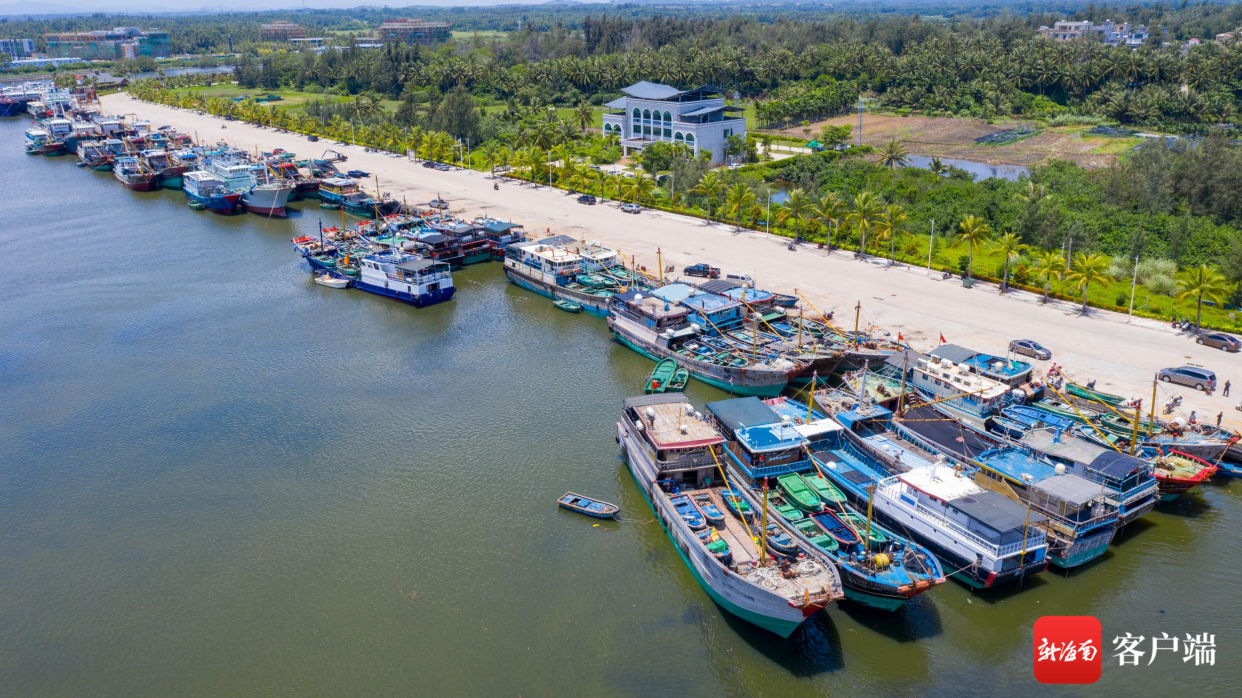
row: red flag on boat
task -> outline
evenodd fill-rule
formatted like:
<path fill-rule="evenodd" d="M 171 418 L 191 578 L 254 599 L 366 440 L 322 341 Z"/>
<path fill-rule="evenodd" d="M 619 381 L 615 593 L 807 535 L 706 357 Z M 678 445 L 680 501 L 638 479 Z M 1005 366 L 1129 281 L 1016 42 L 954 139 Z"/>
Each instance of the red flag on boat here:
<path fill-rule="evenodd" d="M 939 339 L 941 344 L 946 343 L 946 339 L 944 338 L 943 333 L 940 333 Z"/>
<path fill-rule="evenodd" d="M 898 339 L 899 343 L 901 341 L 904 341 L 904 339 L 901 333 L 899 332 Z"/>

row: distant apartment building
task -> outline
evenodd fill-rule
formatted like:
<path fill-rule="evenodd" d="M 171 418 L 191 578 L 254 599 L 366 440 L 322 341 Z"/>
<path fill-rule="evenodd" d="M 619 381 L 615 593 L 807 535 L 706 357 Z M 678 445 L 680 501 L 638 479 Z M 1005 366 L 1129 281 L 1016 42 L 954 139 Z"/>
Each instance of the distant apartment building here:
<path fill-rule="evenodd" d="M 46 34 L 47 52 L 50 57 L 77 57 L 87 60 L 115 60 L 135 58 L 139 56 L 162 58 L 170 56 L 172 52 L 168 32 L 156 29 L 142 30 L 136 27 L 118 27 L 110 30 L 99 30 L 86 32 L 52 33 Z"/>
<path fill-rule="evenodd" d="M 269 42 L 288 42 L 293 40 L 306 38 L 306 32 L 303 26 L 287 21 L 280 20 L 275 22 L 261 24 L 260 31 L 260 41 Z"/>
<path fill-rule="evenodd" d="M 34 52 L 34 42 L 30 39 L 0 39 L 0 53 L 8 54 L 11 60 L 19 60 L 31 56 Z"/>
<path fill-rule="evenodd" d="M 1097 24 L 1090 21 L 1057 21 L 1053 27 L 1041 26 L 1038 30 L 1039 35 L 1058 41 L 1072 41 L 1084 38 L 1097 39 L 1108 45 L 1136 47 L 1143 45 L 1150 35 L 1149 27 L 1141 25 L 1136 27 L 1127 22 L 1115 23 L 1109 20 Z"/>
<path fill-rule="evenodd" d="M 386 42 L 399 42 L 426 46 L 445 41 L 451 37 L 450 25 L 442 22 L 429 22 L 419 19 L 398 18 L 384 21 L 378 29 L 379 40 Z"/>

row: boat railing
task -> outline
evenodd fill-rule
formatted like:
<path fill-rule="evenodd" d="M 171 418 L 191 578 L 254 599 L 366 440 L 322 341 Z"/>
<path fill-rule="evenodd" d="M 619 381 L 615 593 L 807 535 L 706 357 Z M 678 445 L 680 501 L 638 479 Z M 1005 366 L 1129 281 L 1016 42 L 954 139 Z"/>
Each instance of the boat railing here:
<path fill-rule="evenodd" d="M 1044 545 L 1047 536 L 1040 529 L 1032 527 L 1028 529 L 1025 541 L 1002 545 L 988 541 L 959 523 L 918 502 L 911 505 L 910 500 L 902 497 L 901 481 L 894 477 L 880 482 L 879 492 L 892 500 L 912 508 L 922 516 L 943 527 L 967 539 L 998 559 Z"/>

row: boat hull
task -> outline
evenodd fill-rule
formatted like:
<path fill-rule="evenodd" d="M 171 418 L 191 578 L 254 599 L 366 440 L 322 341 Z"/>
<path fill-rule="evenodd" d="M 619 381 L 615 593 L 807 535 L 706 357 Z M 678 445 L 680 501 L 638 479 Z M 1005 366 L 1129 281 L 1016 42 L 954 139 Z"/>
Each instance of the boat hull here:
<path fill-rule="evenodd" d="M 283 217 L 287 215 L 286 206 L 289 196 L 293 189 L 285 186 L 271 187 L 261 185 L 253 188 L 249 191 L 241 195 L 240 204 L 244 210 L 257 214 L 274 217 Z"/>
<path fill-rule="evenodd" d="M 601 297 L 575 291 L 551 284 L 523 273 L 506 263 L 505 273 L 510 282 L 522 288 L 555 300 L 567 300 L 581 306 L 585 312 L 598 317 L 607 317 L 610 297 Z"/>
<path fill-rule="evenodd" d="M 645 500 L 672 543 L 680 558 L 703 590 L 720 606 L 733 615 L 784 638 L 789 637 L 808 618 L 820 610 L 822 606 L 811 605 L 805 608 L 795 608 L 785 600 L 773 594 L 765 594 L 757 588 L 735 590 L 731 587 L 743 585 L 729 577 L 725 571 L 698 542 L 690 539 L 691 532 L 670 525 L 669 521 L 681 521 L 680 517 L 670 504 L 667 508 L 657 506 L 650 488 L 659 477 L 640 447 L 630 447 L 628 434 L 618 424 L 618 436 L 624 460 Z"/>
<path fill-rule="evenodd" d="M 616 318 L 608 317 L 609 328 L 618 340 L 633 350 L 657 362 L 670 357 L 688 370 L 693 377 L 705 383 L 740 396 L 774 397 L 780 394 L 788 383 L 788 377 L 784 372 L 775 370 L 760 370 L 732 369 L 714 366 L 707 367 L 701 362 L 687 359 L 667 349 L 643 340 Z"/>
<path fill-rule="evenodd" d="M 360 279 L 355 279 L 353 285 L 361 290 L 410 304 L 420 308 L 448 301 L 452 298 L 455 292 L 455 286 L 441 289 L 417 295 L 401 294 L 397 291 L 365 282 Z"/>
<path fill-rule="evenodd" d="M 1049 536 L 1048 558 L 1051 564 L 1063 569 L 1069 569 L 1085 564 L 1102 556 L 1107 550 L 1114 536 L 1117 529 L 1111 525 L 1102 530 L 1073 540 L 1067 547 L 1057 544 L 1057 540 Z"/>

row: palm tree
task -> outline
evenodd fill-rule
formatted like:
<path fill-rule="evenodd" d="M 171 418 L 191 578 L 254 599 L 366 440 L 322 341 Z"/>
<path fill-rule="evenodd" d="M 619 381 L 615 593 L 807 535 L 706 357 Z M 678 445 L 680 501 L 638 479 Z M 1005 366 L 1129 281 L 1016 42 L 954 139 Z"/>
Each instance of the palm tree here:
<path fill-rule="evenodd" d="M 932 173 L 938 176 L 942 176 L 949 170 L 938 157 L 932 157 L 929 163 L 929 168 Z"/>
<path fill-rule="evenodd" d="M 713 203 L 725 189 L 725 185 L 718 174 L 714 172 L 707 172 L 701 177 L 699 181 L 694 187 L 690 189 L 690 193 L 707 197 L 709 206 L 708 211 L 709 224 L 711 221 Z"/>
<path fill-rule="evenodd" d="M 483 161 L 488 167 L 493 179 L 495 176 L 495 168 L 498 158 L 498 154 L 499 148 L 494 141 L 488 141 L 474 151 L 483 159 Z"/>
<path fill-rule="evenodd" d="M 1066 267 L 1064 258 L 1059 251 L 1047 250 L 1042 250 L 1033 258 L 1032 267 L 1037 273 L 1037 277 L 1044 282 L 1044 293 L 1042 302 L 1047 304 L 1049 295 L 1052 278 L 1060 279 Z"/>
<path fill-rule="evenodd" d="M 623 186 L 623 196 L 632 200 L 641 205 L 645 199 L 649 199 L 656 186 L 655 182 L 652 178 L 639 173 L 635 178 L 627 180 Z"/>
<path fill-rule="evenodd" d="M 884 202 L 878 195 L 870 191 L 863 191 L 856 196 L 853 205 L 853 210 L 848 217 L 852 227 L 856 228 L 860 233 L 859 257 L 865 259 L 866 255 L 866 234 L 872 224 L 879 216 L 883 210 Z"/>
<path fill-rule="evenodd" d="M 1087 254 L 1082 251 L 1074 255 L 1072 266 L 1066 275 L 1067 279 L 1075 284 L 1078 289 L 1082 291 L 1082 314 L 1087 314 L 1087 304 L 1090 284 L 1094 282 L 1104 283 L 1111 279 L 1107 272 L 1111 266 L 1111 261 L 1109 257 L 1098 253 Z"/>
<path fill-rule="evenodd" d="M 838 226 L 840 221 L 848 213 L 848 207 L 835 192 L 829 192 L 814 203 L 812 214 L 824 221 L 826 236 L 826 247 L 831 251 L 831 234 L 832 228 Z"/>
<path fill-rule="evenodd" d="M 895 166 L 905 166 L 907 163 L 907 152 L 902 144 L 897 139 L 891 139 L 884 147 L 881 151 L 881 158 L 880 163 L 884 166 L 890 167 L 890 170 L 895 170 Z"/>
<path fill-rule="evenodd" d="M 572 121 L 576 123 L 581 131 L 585 132 L 586 128 L 591 125 L 594 119 L 594 111 L 587 102 L 582 102 L 574 111 L 572 115 Z"/>
<path fill-rule="evenodd" d="M 1181 290 L 1177 297 L 1179 302 L 1193 296 L 1196 300 L 1197 311 L 1196 320 L 1196 331 L 1201 330 L 1201 318 L 1202 304 L 1205 297 L 1218 304 L 1222 303 L 1228 291 L 1225 278 L 1213 268 L 1206 265 L 1201 265 L 1185 270 L 1178 281 L 1178 285 Z"/>
<path fill-rule="evenodd" d="M 875 227 L 878 240 L 882 241 L 887 240 L 890 244 L 890 266 L 895 264 L 895 241 L 898 236 L 910 236 L 910 232 L 903 227 L 908 220 L 908 216 L 901 207 L 895 204 L 889 204 L 882 213 L 876 223 Z"/>
<path fill-rule="evenodd" d="M 726 205 L 729 213 L 734 219 L 737 230 L 741 230 L 740 222 L 744 215 L 756 202 L 756 197 L 753 191 L 745 184 L 739 182 L 731 187 L 726 194 Z"/>
<path fill-rule="evenodd" d="M 984 242 L 990 238 L 992 231 L 987 222 L 982 218 L 972 215 L 966 215 L 961 222 L 957 232 L 954 237 L 954 244 L 967 243 L 969 258 L 968 265 L 967 278 L 972 278 L 973 270 L 973 255 L 975 250 Z"/>
<path fill-rule="evenodd" d="M 801 241 L 800 228 L 800 222 L 813 214 L 814 201 L 799 187 L 788 193 L 788 198 L 781 206 L 776 217 L 778 222 L 783 224 L 787 220 L 792 220 L 794 225 L 795 241 Z"/>
<path fill-rule="evenodd" d="M 1020 259 L 1027 246 L 1022 243 L 1019 235 L 1012 232 L 1001 234 L 995 244 L 995 249 L 1004 255 L 1004 267 L 1003 280 L 1000 289 L 1000 294 L 1008 291 L 1008 284 L 1010 264 Z"/>

